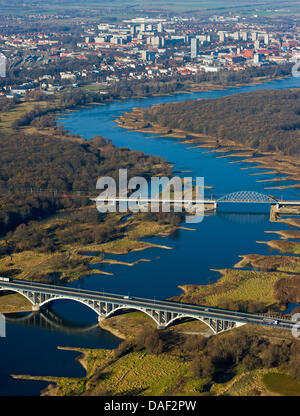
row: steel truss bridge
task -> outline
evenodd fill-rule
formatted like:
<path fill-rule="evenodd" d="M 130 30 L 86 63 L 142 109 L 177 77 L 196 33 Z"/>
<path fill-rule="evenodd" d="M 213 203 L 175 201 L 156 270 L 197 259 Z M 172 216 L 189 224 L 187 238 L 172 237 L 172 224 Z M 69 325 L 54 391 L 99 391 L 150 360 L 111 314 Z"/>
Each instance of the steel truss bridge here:
<path fill-rule="evenodd" d="M 227 194 L 218 199 L 217 198 L 217 202 L 225 202 L 250 203 L 266 203 L 277 204 L 278 202 L 274 197 L 263 194 L 258 192 L 252 191 L 240 191 L 228 194 Z"/>
<path fill-rule="evenodd" d="M 174 323 L 183 319 L 189 318 L 196 319 L 206 324 L 214 334 L 220 333 L 248 323 L 251 324 L 268 325 L 264 319 L 268 318 L 276 320 L 275 326 L 284 329 L 291 329 L 295 326 L 295 322 L 285 317 L 281 318 L 283 319 L 267 317 L 261 314 L 252 314 L 203 306 L 194 305 L 169 301 L 153 300 L 94 291 L 73 288 L 69 287 L 23 281 L 14 279 L 9 281 L 0 281 L 0 291 L 13 291 L 21 294 L 31 302 L 33 311 L 38 311 L 43 307 L 53 301 L 66 299 L 82 303 L 92 309 L 98 316 L 98 321 L 108 318 L 123 311 L 134 310 L 138 310 L 146 314 L 152 318 L 159 328 L 165 328 Z"/>
<path fill-rule="evenodd" d="M 278 208 L 285 205 L 300 206 L 300 201 L 287 201 L 276 199 L 275 197 L 267 195 L 254 191 L 239 191 L 237 192 L 230 193 L 216 199 L 212 198 L 210 199 L 171 199 L 166 199 L 142 197 L 133 198 L 129 197 L 111 197 L 107 196 L 94 198 L 90 199 L 97 202 L 105 202 L 114 204 L 119 203 L 135 203 L 139 205 L 149 204 L 164 204 L 183 205 L 190 206 L 191 208 L 197 204 L 212 205 L 214 209 L 217 209 L 218 205 L 224 203 L 238 203 L 265 204 L 274 205 Z"/>

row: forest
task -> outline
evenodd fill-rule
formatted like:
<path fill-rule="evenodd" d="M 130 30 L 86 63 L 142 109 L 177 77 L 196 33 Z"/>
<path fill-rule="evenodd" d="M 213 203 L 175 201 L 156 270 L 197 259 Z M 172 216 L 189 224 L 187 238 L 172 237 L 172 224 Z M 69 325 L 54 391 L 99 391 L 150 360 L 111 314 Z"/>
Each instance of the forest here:
<path fill-rule="evenodd" d="M 96 182 L 99 176 L 111 176 L 118 180 L 118 169 L 123 168 L 128 168 L 128 177 L 142 175 L 146 178 L 156 173 L 171 174 L 170 167 L 162 158 L 144 155 L 143 153 L 113 146 L 110 140 L 97 136 L 93 139 L 85 141 L 66 139 L 35 134 L 30 135 L 19 132 L 12 135 L 0 135 L 0 233 L 2 234 L 15 229 L 20 224 L 46 217 L 63 208 L 77 208 L 91 204 L 89 197 L 96 196 Z"/>
<path fill-rule="evenodd" d="M 144 111 L 143 117 L 146 121 L 153 122 L 171 129 L 179 129 L 189 132 L 193 132 L 215 137 L 220 140 L 231 140 L 239 144 L 251 147 L 264 152 L 277 152 L 285 155 L 300 156 L 300 148 L 299 144 L 300 130 L 300 91 L 295 89 L 282 91 L 278 90 L 263 90 L 247 93 L 242 93 L 215 99 L 189 100 L 181 102 L 156 105 Z"/>
<path fill-rule="evenodd" d="M 175 345 L 181 349 L 181 353 L 187 361 L 191 361 L 191 370 L 195 378 L 204 378 L 210 380 L 216 380 L 225 373 L 229 371 L 235 372 L 238 366 L 244 370 L 249 371 L 260 368 L 272 368 L 280 367 L 285 369 L 294 377 L 299 380 L 300 378 L 300 368 L 299 359 L 300 351 L 299 344 L 288 339 L 281 339 L 279 336 L 277 342 L 272 342 L 266 337 L 251 334 L 230 332 L 227 336 L 213 337 L 206 338 L 202 336 L 191 336 L 185 339 L 176 339 L 176 342 L 170 342 L 170 337 L 176 337 L 153 328 L 148 328 L 139 330 L 133 340 L 124 340 L 115 351 L 115 357 L 118 358 L 133 351 L 145 350 L 149 353 L 158 355 L 167 352 L 171 352 Z"/>

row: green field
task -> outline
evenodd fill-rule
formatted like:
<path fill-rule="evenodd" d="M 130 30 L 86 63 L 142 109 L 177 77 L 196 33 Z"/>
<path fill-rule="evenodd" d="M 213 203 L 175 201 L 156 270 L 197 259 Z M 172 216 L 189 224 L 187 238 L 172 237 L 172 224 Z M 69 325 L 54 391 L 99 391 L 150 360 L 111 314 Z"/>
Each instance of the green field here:
<path fill-rule="evenodd" d="M 294 15 L 299 13 L 299 2 L 276 0 L 266 0 L 262 2 L 258 0 L 225 0 L 184 0 L 118 0 L 101 0 L 97 1 L 71 0 L 55 0 L 51 2 L 44 0 L 39 0 L 34 3 L 24 0 L 21 5 L 17 0 L 10 1 L 8 0 L 0 0 L 0 13 L 18 15 L 35 13 L 48 13 L 52 14 L 67 11 L 72 11 L 72 14 L 83 11 L 91 17 L 94 17 L 94 11 L 97 10 L 107 16 L 113 16 L 120 18 L 127 16 L 135 15 L 137 11 L 143 10 L 148 11 L 167 11 L 177 13 L 193 13 L 198 11 L 202 14 L 221 14 L 229 12 L 264 15 L 276 14 L 284 15 L 289 14 Z"/>
<path fill-rule="evenodd" d="M 263 382 L 266 388 L 270 391 L 275 393 L 279 393 L 280 395 L 289 396 L 300 396 L 300 383 L 290 376 L 285 374 L 277 373 L 268 373 L 263 376 Z"/>

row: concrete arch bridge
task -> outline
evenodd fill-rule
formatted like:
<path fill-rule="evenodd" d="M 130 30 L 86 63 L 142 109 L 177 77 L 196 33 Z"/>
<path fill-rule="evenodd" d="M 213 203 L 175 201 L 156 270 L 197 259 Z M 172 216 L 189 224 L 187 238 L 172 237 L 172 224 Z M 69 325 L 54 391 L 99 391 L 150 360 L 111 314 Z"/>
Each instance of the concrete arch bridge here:
<path fill-rule="evenodd" d="M 67 299 L 81 303 L 92 309 L 98 316 L 99 322 L 122 311 L 134 310 L 138 310 L 146 314 L 153 319 L 159 328 L 165 328 L 174 323 L 186 318 L 196 319 L 206 324 L 214 334 L 220 333 L 248 323 L 264 325 L 270 325 L 271 317 L 265 317 L 260 314 L 252 314 L 216 308 L 168 301 L 154 300 L 86 290 L 78 289 L 69 287 L 15 280 L 4 281 L 0 276 L 0 291 L 11 291 L 19 293 L 26 297 L 32 304 L 33 311 L 37 311 L 54 301 Z M 275 325 L 282 328 L 291 329 L 294 323 L 286 317 L 277 322 L 277 318 L 273 320 Z M 269 322 L 265 321 L 268 318 Z"/>

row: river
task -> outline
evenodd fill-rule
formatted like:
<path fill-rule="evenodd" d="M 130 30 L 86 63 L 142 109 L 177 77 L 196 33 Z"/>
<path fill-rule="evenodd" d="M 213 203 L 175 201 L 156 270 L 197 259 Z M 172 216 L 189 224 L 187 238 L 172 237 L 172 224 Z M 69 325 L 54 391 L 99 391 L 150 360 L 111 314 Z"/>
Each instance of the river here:
<path fill-rule="evenodd" d="M 263 232 L 288 228 L 283 224 L 269 223 L 269 213 L 255 212 L 223 213 L 207 216 L 201 223 L 188 225 L 196 231 L 181 230 L 169 237 L 162 238 L 156 237 L 144 240 L 172 247 L 172 250 L 153 248 L 123 256 L 106 256 L 129 261 L 145 258 L 152 262 L 142 262 L 133 267 L 105 264 L 104 270 L 112 272 L 113 276 L 90 275 L 68 285 L 89 289 L 161 299 L 180 294 L 179 284 L 203 284 L 215 281 L 220 275 L 210 269 L 232 267 L 239 259 L 239 255 L 252 253 L 266 254 L 270 251 L 267 246 L 255 242 L 271 239 Z M 290 78 L 261 84 L 207 92 L 150 97 L 143 99 L 132 99 L 67 113 L 58 121 L 67 129 L 87 139 L 99 135 L 110 138 L 116 146 L 128 147 L 145 153 L 164 157 L 174 165 L 174 171 L 191 171 L 188 176 L 204 176 L 206 185 L 213 186 L 212 193 L 219 195 L 241 190 L 253 190 L 271 194 L 287 199 L 299 199 L 299 194 L 294 189 L 265 191 L 263 187 L 271 185 L 255 181 L 264 179 L 264 175 L 250 176 L 249 173 L 264 173 L 263 169 L 240 170 L 245 164 L 239 163 L 229 164 L 230 158 L 218 158 L 212 153 L 207 153 L 207 149 L 193 149 L 177 140 L 168 138 L 153 138 L 153 134 L 128 131 L 117 126 L 113 119 L 135 107 L 147 107 L 154 104 L 202 98 L 216 98 L 236 93 L 252 91 L 259 89 L 283 89 L 300 87 L 300 78 Z M 97 321 L 94 312 L 75 302 L 57 301 L 52 306 L 54 324 L 57 320 L 61 324 L 46 329 L 42 322 L 32 323 L 30 319 L 21 319 L 24 315 L 17 314 L 7 322 L 7 338 L 0 338 L 1 367 L 0 372 L 0 395 L 37 395 L 48 383 L 33 381 L 13 380 L 9 374 L 51 375 L 80 377 L 85 373 L 78 362 L 73 359 L 78 353 L 58 350 L 57 346 L 74 346 L 96 348 L 115 348 L 121 340 L 111 334 L 98 328 L 88 328 Z M 281 185 L 292 184 L 287 181 Z M 210 196 L 209 189 L 206 196 Z"/>

